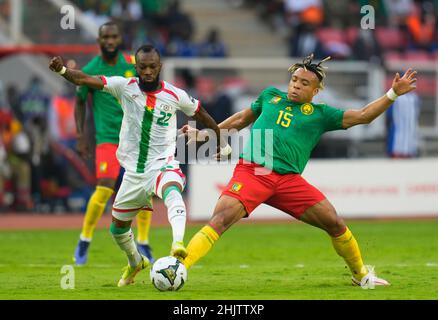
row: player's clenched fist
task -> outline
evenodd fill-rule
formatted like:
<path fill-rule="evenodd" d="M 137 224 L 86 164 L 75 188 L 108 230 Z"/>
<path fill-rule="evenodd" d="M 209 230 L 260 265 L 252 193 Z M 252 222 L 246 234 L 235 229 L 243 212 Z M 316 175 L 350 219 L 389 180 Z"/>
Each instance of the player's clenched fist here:
<path fill-rule="evenodd" d="M 61 57 L 57 56 L 57 57 L 52 58 L 50 62 L 49 67 L 52 71 L 57 72 L 59 73 L 63 68 L 64 66 L 63 61 Z"/>

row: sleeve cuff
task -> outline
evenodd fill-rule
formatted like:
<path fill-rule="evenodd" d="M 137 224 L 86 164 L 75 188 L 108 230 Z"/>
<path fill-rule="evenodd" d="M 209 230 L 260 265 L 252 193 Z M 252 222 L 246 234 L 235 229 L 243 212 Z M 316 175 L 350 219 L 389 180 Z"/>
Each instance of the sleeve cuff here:
<path fill-rule="evenodd" d="M 105 76 L 100 76 L 99 78 L 101 79 L 105 87 L 107 84 L 107 80 Z"/>

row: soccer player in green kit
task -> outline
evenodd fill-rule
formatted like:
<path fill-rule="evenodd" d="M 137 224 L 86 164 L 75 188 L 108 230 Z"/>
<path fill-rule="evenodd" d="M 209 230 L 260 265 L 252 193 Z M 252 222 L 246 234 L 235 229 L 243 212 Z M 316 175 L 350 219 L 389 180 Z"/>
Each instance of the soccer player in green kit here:
<path fill-rule="evenodd" d="M 415 89 L 416 79 L 416 71 L 409 69 L 402 77 L 397 73 L 393 81 L 391 89 L 383 96 L 360 109 L 343 111 L 327 105 L 312 103 L 312 99 L 323 87 L 325 73 L 321 63 L 329 59 L 329 57 L 318 63 L 312 63 L 313 54 L 289 68 L 291 75 L 287 93 L 272 87 L 265 88 L 251 107 L 233 115 L 219 125 L 220 129 L 235 129 L 240 130 L 253 123 L 250 140 L 245 147 L 232 177 L 217 203 L 212 217 L 207 225 L 194 235 L 187 247 L 188 254 L 183 263 L 189 268 L 208 252 L 223 233 L 241 218 L 246 217 L 261 203 L 272 206 L 306 223 L 326 231 L 331 238 L 335 250 L 345 261 L 352 273 L 352 284 L 367 289 L 372 289 L 377 285 L 390 285 L 387 281 L 376 276 L 373 267 L 364 265 L 358 244 L 353 235 L 331 204 L 321 192 L 304 180 L 301 175 L 309 159 L 311 152 L 324 132 L 345 129 L 361 124 L 368 124 L 387 110 L 397 97 Z M 189 135 L 195 134 L 198 141 L 203 141 L 207 133 L 185 126 L 182 131 Z"/>
<path fill-rule="evenodd" d="M 119 135 L 123 116 L 123 112 L 119 102 L 111 94 L 98 90 L 93 90 L 86 86 L 80 86 L 78 90 L 75 108 L 75 116 L 78 135 L 77 148 L 82 157 L 89 158 L 88 143 L 84 131 L 86 101 L 90 93 L 92 97 L 92 106 L 96 135 L 96 158 L 95 162 L 97 183 L 96 188 L 88 203 L 81 233 L 74 255 L 76 265 L 84 265 L 87 261 L 89 246 L 91 242 L 94 230 L 109 200 L 113 194 L 120 171 L 120 165 L 116 157 L 116 152 L 119 142 Z M 101 49 L 101 54 L 92 59 L 83 69 L 84 72 L 91 75 L 122 76 L 127 78 L 135 76 L 134 57 L 120 52 L 122 41 L 121 30 L 115 22 L 107 22 L 99 27 L 98 43 Z M 138 229 L 137 244 L 140 253 L 144 255 L 152 262 L 154 261 L 148 240 L 152 211 L 152 207 L 142 209 L 137 216 L 137 225 Z M 153 204 L 151 199 L 149 203 Z"/>

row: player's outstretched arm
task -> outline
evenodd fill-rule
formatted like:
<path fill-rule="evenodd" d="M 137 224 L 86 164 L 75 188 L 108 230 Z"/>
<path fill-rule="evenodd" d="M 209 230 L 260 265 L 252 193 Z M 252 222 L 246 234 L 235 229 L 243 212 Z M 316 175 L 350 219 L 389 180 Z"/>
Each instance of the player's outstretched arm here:
<path fill-rule="evenodd" d="M 77 135 L 77 143 L 76 148 L 81 156 L 85 159 L 89 158 L 90 154 L 89 155 L 90 149 L 89 151 L 87 140 L 84 134 L 85 123 L 86 111 L 86 103 L 81 97 L 76 97 L 74 113 Z"/>
<path fill-rule="evenodd" d="M 234 114 L 219 124 L 219 128 L 222 129 L 230 130 L 234 129 L 239 131 L 254 122 L 257 118 L 251 108 L 248 108 Z"/>
<path fill-rule="evenodd" d="M 104 88 L 104 84 L 102 80 L 98 77 L 89 76 L 81 71 L 67 68 L 64 66 L 62 58 L 58 56 L 53 58 L 50 62 L 49 67 L 52 71 L 59 73 L 61 75 L 67 80 L 71 82 L 76 85 L 84 85 L 94 89 L 102 90 Z"/>
<path fill-rule="evenodd" d="M 223 138 L 220 133 L 220 129 L 216 122 L 208 113 L 201 105 L 199 110 L 193 117 L 194 121 L 199 121 L 204 124 L 205 127 L 211 129 L 215 132 L 219 154 L 226 157 L 227 156 L 232 153 L 231 152 L 231 148 L 228 144 L 228 143 L 224 136 Z"/>
<path fill-rule="evenodd" d="M 219 124 L 218 126 L 220 130 L 230 130 L 234 129 L 239 131 L 254 122 L 257 118 L 251 108 L 248 108 L 234 114 Z M 180 133 L 185 134 L 190 138 L 189 143 L 195 141 L 201 141 L 201 142 L 205 141 L 208 134 L 207 132 L 199 131 L 198 129 L 190 127 L 189 125 L 185 125 L 180 129 Z"/>
<path fill-rule="evenodd" d="M 415 76 L 417 72 L 409 68 L 401 78 L 398 72 L 394 78 L 391 89 L 382 97 L 370 103 L 363 108 L 358 110 L 346 110 L 343 117 L 343 128 L 348 128 L 360 124 L 369 124 L 389 108 L 398 96 L 403 95 L 415 89 L 417 80 Z"/>

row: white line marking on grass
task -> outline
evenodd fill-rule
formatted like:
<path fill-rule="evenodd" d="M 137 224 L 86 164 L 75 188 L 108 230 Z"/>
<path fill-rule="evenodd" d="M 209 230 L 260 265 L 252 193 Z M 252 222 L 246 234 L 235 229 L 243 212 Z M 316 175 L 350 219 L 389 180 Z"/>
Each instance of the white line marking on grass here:
<path fill-rule="evenodd" d="M 23 264 L 20 266 L 27 267 L 58 267 L 53 264 Z"/>
<path fill-rule="evenodd" d="M 304 268 L 304 264 L 296 264 L 295 267 L 298 268 Z"/>
<path fill-rule="evenodd" d="M 249 268 L 249 265 L 243 264 L 238 266 L 240 267 L 239 268 L 245 269 L 243 268 Z"/>
<path fill-rule="evenodd" d="M 430 267 L 438 267 L 438 263 L 432 263 L 430 262 L 425 264 L 427 265 L 425 266 Z"/>
<path fill-rule="evenodd" d="M 116 265 L 104 264 L 92 264 L 89 266 L 93 267 L 102 268 L 117 268 L 117 266 Z"/>

